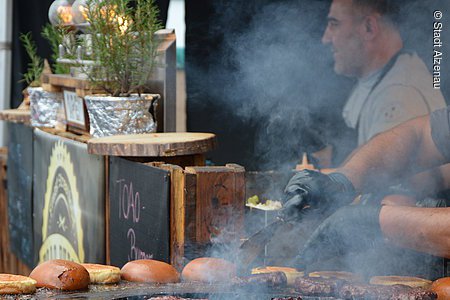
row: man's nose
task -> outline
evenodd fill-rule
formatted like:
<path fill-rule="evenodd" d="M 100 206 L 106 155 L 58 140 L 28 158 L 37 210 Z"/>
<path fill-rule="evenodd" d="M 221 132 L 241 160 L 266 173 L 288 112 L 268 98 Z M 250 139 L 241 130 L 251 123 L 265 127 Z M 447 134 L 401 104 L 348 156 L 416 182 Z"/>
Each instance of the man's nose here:
<path fill-rule="evenodd" d="M 329 29 L 328 25 L 322 37 L 322 40 L 321 40 L 324 45 L 329 44 L 331 41 L 331 35 Z"/>

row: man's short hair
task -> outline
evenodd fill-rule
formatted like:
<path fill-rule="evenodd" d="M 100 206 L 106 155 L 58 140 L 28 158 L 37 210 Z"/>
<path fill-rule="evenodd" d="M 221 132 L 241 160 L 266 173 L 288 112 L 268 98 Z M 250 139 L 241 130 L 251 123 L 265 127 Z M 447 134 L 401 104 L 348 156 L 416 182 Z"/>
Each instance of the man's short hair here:
<path fill-rule="evenodd" d="M 396 0 L 352 0 L 354 5 L 362 9 L 366 13 L 377 13 L 381 15 L 385 20 L 391 23 L 396 26 L 399 24 L 400 16 L 400 2 L 402 1 Z"/>

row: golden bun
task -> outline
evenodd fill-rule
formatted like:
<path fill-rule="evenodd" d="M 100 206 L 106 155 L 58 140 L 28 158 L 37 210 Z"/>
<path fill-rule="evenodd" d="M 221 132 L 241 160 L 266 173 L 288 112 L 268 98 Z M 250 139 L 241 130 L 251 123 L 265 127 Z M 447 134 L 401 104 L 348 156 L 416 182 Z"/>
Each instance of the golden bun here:
<path fill-rule="evenodd" d="M 29 277 L 19 275 L 5 274 L 0 274 L 0 295 L 5 294 L 27 294 L 34 293 L 36 289 L 36 281 Z"/>
<path fill-rule="evenodd" d="M 386 285 L 384 286 L 399 285 L 397 284 L 409 286 L 413 288 L 419 287 L 424 288 L 426 289 L 430 287 L 432 283 L 432 281 L 425 279 L 417 277 L 399 276 L 375 276 L 370 279 L 370 284 L 377 285 Z"/>
<path fill-rule="evenodd" d="M 437 294 L 439 300 L 444 299 L 450 299 L 450 277 L 445 277 L 438 279 L 432 283 L 431 288 L 431 290 Z"/>
<path fill-rule="evenodd" d="M 121 278 L 128 281 L 138 282 L 157 283 L 174 283 L 179 282 L 179 274 L 175 268 L 169 264 L 161 261 L 149 259 L 143 259 L 131 261 L 124 265 L 121 270 Z"/>
<path fill-rule="evenodd" d="M 197 282 L 206 282 L 210 283 L 215 282 L 225 282 L 232 278 L 236 276 L 236 265 L 226 260 L 218 258 L 206 257 L 195 259 L 188 263 L 184 268 L 182 272 L 182 277 L 184 281 Z"/>
<path fill-rule="evenodd" d="M 54 259 L 43 263 L 34 268 L 29 276 L 33 279 L 37 281 L 36 287 L 44 287 L 52 289 L 67 290 L 77 290 L 86 289 L 90 282 L 89 272 L 80 264 L 70 261 L 58 259 Z"/>
<path fill-rule="evenodd" d="M 343 280 L 360 282 L 362 280 L 361 276 L 358 275 L 350 272 L 340 271 L 319 271 L 315 272 L 312 272 L 307 275 L 310 277 L 315 278 L 334 279 L 338 279 Z"/>
<path fill-rule="evenodd" d="M 85 267 L 89 274 L 90 278 L 90 284 L 107 284 L 118 283 L 121 278 L 121 272 L 120 268 L 114 266 L 88 263 L 85 263 L 81 266 Z"/>

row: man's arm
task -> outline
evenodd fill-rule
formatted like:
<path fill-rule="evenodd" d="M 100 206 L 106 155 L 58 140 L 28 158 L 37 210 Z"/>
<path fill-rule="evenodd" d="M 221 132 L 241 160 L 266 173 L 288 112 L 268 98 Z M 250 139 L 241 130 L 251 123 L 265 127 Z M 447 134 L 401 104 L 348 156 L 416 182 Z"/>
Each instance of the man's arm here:
<path fill-rule="evenodd" d="M 380 213 L 380 224 L 384 237 L 394 244 L 399 246 L 416 250 L 443 257 L 450 258 L 450 208 L 425 208 L 393 206 L 383 206 Z"/>
<path fill-rule="evenodd" d="M 346 161 L 343 166 L 337 169 L 337 171 L 347 176 L 357 190 L 361 191 L 368 187 L 372 188 L 386 186 L 386 184 L 391 183 L 397 178 L 404 175 L 406 170 L 408 170 L 412 167 L 417 171 L 423 170 L 443 163 L 446 160 L 436 147 L 431 135 L 431 129 L 429 116 L 425 116 L 414 119 L 376 136 L 354 153 L 350 159 Z"/>

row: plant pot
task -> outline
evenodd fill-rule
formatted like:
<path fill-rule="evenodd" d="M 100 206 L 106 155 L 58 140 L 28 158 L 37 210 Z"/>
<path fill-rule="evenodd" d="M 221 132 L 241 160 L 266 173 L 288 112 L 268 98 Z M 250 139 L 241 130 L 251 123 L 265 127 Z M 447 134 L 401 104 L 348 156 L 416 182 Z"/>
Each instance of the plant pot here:
<path fill-rule="evenodd" d="M 94 137 L 99 137 L 115 135 L 152 133 L 156 131 L 156 122 L 153 113 L 155 111 L 159 95 L 153 94 L 142 94 L 141 96 L 137 95 L 132 95 L 129 97 L 114 97 L 103 95 L 88 95 L 84 97 L 89 116 L 90 124 L 90 134 Z"/>
<path fill-rule="evenodd" d="M 44 91 L 42 87 L 30 87 L 27 89 L 29 96 L 30 101 L 31 119 L 31 125 L 37 127 L 55 127 L 57 123 L 61 121 L 58 115 L 61 115 L 60 111 L 63 109 L 62 104 L 62 93 L 50 92 Z"/>

